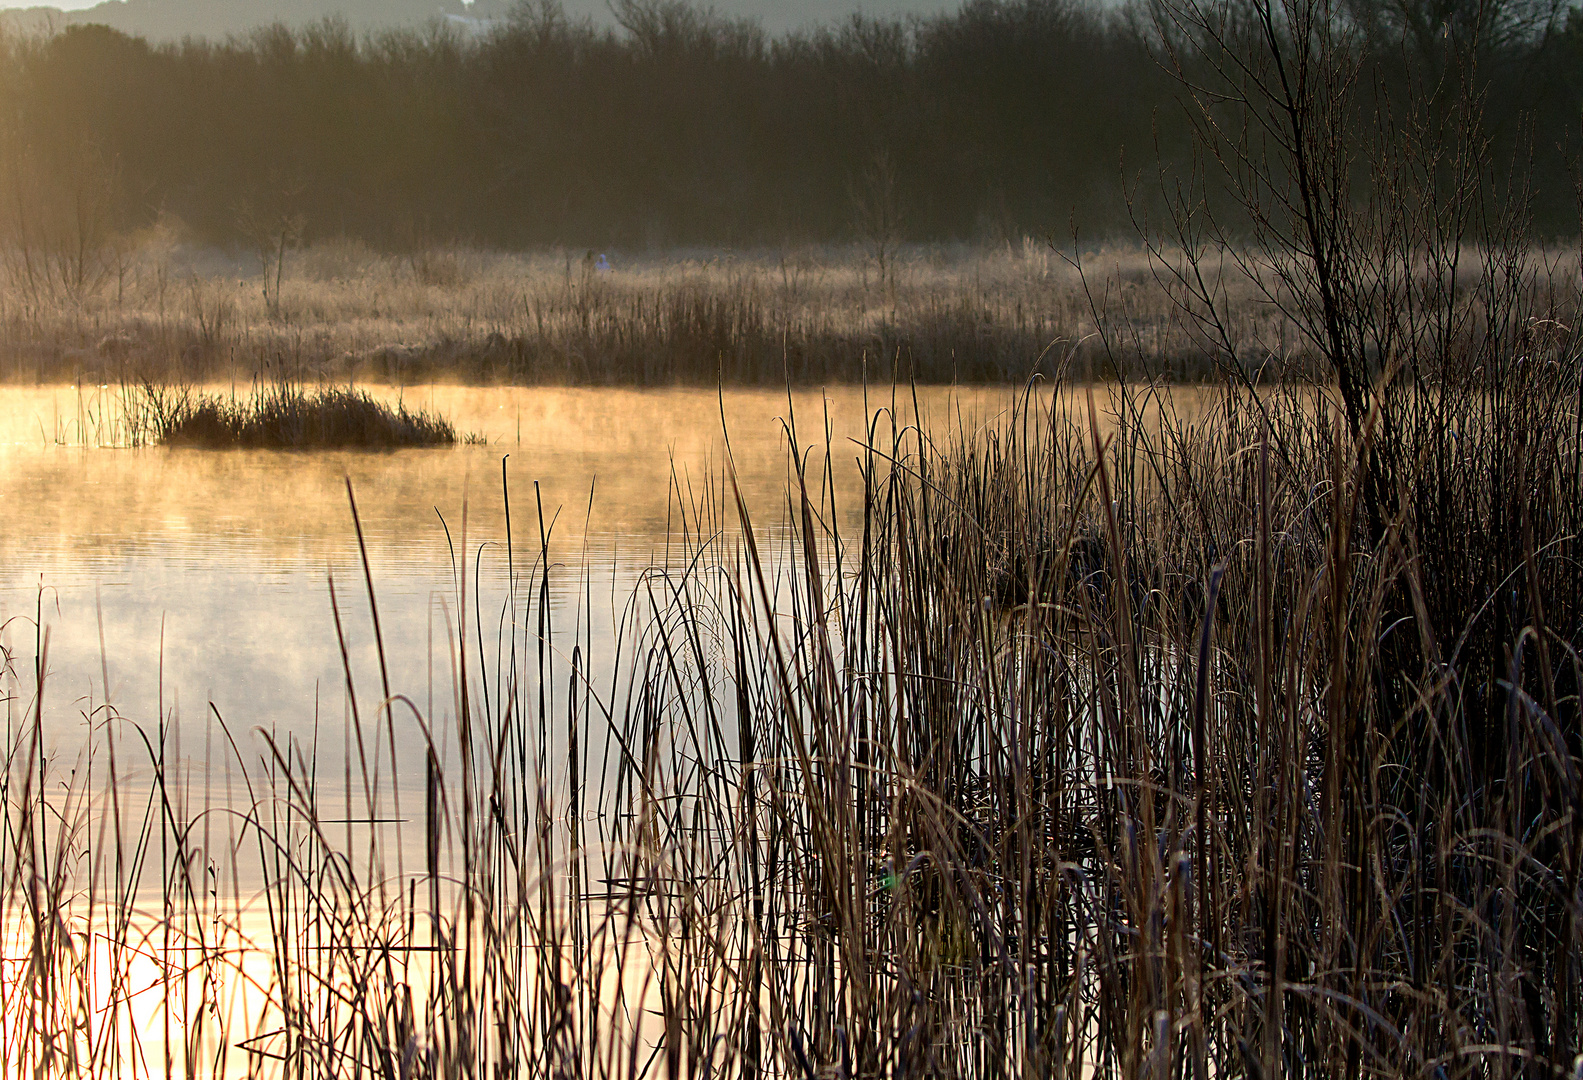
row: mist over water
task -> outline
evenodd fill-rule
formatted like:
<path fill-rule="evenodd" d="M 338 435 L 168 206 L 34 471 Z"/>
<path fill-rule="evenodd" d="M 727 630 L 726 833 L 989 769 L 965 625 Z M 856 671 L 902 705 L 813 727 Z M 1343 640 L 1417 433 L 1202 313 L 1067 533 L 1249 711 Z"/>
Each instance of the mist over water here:
<path fill-rule="evenodd" d="M 153 726 L 162 712 L 184 732 L 183 755 L 202 765 L 211 704 L 236 732 L 261 728 L 312 742 L 317 728 L 327 763 L 340 754 L 346 687 L 329 592 L 332 577 L 356 686 L 371 694 L 380 679 L 367 595 L 346 486 L 352 484 L 364 530 L 394 689 L 429 711 L 446 711 L 452 684 L 444 644 L 458 618 L 463 554 L 467 589 L 484 596 L 486 625 L 502 620 L 510 563 L 524 582 L 538 564 L 542 513 L 552 566 L 551 612 L 563 634 L 591 615 L 594 670 L 605 671 L 614 651 L 614 631 L 646 569 L 676 563 L 695 516 L 682 510 L 708 504 L 735 536 L 723 432 L 728 432 L 736 476 L 762 542 L 773 548 L 786 519 L 790 417 L 813 485 L 833 480 L 848 533 L 861 509 L 857 455 L 868 409 L 888 423 L 889 393 L 851 388 L 798 393 L 425 387 L 375 392 L 440 412 L 488 444 L 383 453 L 104 448 L 81 444 L 114 392 L 45 387 L 0 390 L 0 499 L 21 510 L 0 522 L 0 614 L 14 665 L 32 672 L 38 615 L 47 633 L 46 712 L 55 746 L 69 749 L 86 733 L 85 715 L 104 698 L 103 675 L 120 714 Z M 983 420 L 1009 403 L 1009 390 L 918 390 L 917 408 L 935 426 Z M 511 498 L 512 546 L 507 552 L 501 462 Z M 897 401 L 898 423 L 912 423 L 914 401 Z M 16 724 L 29 704 L 20 698 L 9 706 Z M 482 627 L 486 650 L 500 627 Z"/>

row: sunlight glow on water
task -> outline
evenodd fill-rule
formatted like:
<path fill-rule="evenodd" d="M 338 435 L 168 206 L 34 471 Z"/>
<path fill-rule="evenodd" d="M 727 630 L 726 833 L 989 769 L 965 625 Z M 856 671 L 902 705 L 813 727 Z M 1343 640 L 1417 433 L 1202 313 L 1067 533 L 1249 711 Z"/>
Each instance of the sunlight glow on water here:
<path fill-rule="evenodd" d="M 758 531 L 785 521 L 788 401 L 785 393 L 429 387 L 377 391 L 450 416 L 460 431 L 482 433 L 489 445 L 382 453 L 112 449 L 81 445 L 109 429 L 119 390 L 45 387 L 0 389 L 0 498 L 12 511 L 0 518 L 0 614 L 13 660 L 31 669 L 38 611 L 49 633 L 49 717 L 58 738 L 82 727 L 85 702 L 102 699 L 102 660 L 112 697 L 122 714 L 151 721 L 164 708 L 196 721 L 209 701 L 234 724 L 306 732 L 318 718 L 341 716 L 344 683 L 326 581 L 333 574 L 357 680 L 372 687 L 377 669 L 346 482 L 351 479 L 362 518 L 395 683 L 419 703 L 430 699 L 433 646 L 458 606 L 450 552 L 466 538 L 469 588 L 476 572 L 487 596 L 503 591 L 506 575 L 501 460 L 510 483 L 514 566 L 531 570 L 540 547 L 540 506 L 563 591 L 552 599 L 558 618 L 575 619 L 579 592 L 592 594 L 597 652 L 644 568 L 666 561 L 667 536 L 679 531 L 679 506 L 710 498 L 729 523 L 721 415 L 724 408 L 737 475 Z M 810 483 L 822 482 L 827 412 L 840 513 L 849 527 L 861 512 L 856 442 L 865 435 L 861 389 L 794 394 L 798 444 L 808 456 Z M 920 407 L 931 417 L 985 417 L 1005 406 L 1005 392 L 920 390 Z M 902 424 L 912 421 L 911 398 L 897 402 Z M 874 392 L 867 410 L 889 404 Z"/>

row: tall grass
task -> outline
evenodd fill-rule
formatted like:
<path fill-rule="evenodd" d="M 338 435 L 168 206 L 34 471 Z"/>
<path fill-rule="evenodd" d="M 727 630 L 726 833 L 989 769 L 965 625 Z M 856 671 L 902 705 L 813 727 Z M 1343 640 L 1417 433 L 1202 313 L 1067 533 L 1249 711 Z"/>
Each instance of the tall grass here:
<path fill-rule="evenodd" d="M 179 770 L 181 727 L 87 702 L 96 748 L 74 765 L 41 752 L 47 636 L 7 666 L 20 708 L 5 796 L 7 934 L 5 1067 L 34 1075 L 242 1072 L 391 1076 L 1569 1076 L 1583 1047 L 1579 685 L 1583 606 L 1579 340 L 1568 333 L 1534 342 L 1500 379 L 1454 394 L 1427 383 L 1402 392 L 1389 516 L 1371 522 L 1364 499 L 1382 425 L 1354 437 L 1324 387 L 1226 388 L 1211 407 L 1188 416 L 1158 387 L 1056 384 L 985 427 L 925 425 L 902 391 L 878 402 L 858 462 L 863 481 L 858 530 L 799 449 L 783 528 L 752 520 L 726 474 L 678 502 L 677 557 L 651 571 L 627 604 L 614 659 L 594 665 L 586 578 L 560 567 L 545 509 L 508 498 L 505 599 L 459 588 L 441 655 L 453 680 L 427 707 L 394 694 L 383 660 L 375 690 L 346 673 L 345 769 L 327 776 L 320 745 L 243 736 L 244 717 L 205 717 L 206 776 L 230 775 L 230 799 Z M 477 581 L 477 560 L 462 529 L 457 580 Z M 576 624 L 556 621 L 557 598 L 575 598 Z M 791 446 L 820 446 L 792 423 Z"/>
<path fill-rule="evenodd" d="M 584 252 L 511 255 L 463 249 L 438 249 L 400 257 L 382 255 L 353 242 L 327 242 L 285 254 L 278 296 L 253 264 L 234 264 L 215 251 L 194 250 L 156 232 L 130 251 L 120 283 L 88 297 L 31 294 L 18 282 L 0 282 L 0 378 L 17 381 L 199 381 L 232 378 L 313 380 L 375 379 L 396 384 L 448 379 L 487 383 L 602 385 L 781 385 L 901 379 L 930 383 L 1021 382 L 1075 345 L 1096 378 L 1150 375 L 1183 381 L 1215 376 L 1217 359 L 1199 342 L 1147 252 L 1126 248 L 1089 253 L 1085 277 L 1045 243 L 1031 239 L 1000 247 L 905 247 L 888 254 L 882 266 L 866 249 L 809 247 L 741 252 L 612 253 L 615 269 L 603 274 Z M 1150 347 L 1123 371 L 1094 344 L 1096 298 Z M 1246 281 L 1225 282 L 1237 322 L 1250 330 L 1271 322 Z M 1294 342 L 1275 365 L 1295 373 L 1312 365 Z M 1238 361 L 1273 372 L 1267 353 L 1251 352 Z"/>

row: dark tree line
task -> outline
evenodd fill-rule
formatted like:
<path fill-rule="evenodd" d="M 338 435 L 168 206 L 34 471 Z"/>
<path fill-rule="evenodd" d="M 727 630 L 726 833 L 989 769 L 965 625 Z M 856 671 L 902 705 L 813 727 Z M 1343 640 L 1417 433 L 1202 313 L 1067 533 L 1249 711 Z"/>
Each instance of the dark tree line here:
<path fill-rule="evenodd" d="M 68 222 L 86 206 L 126 230 L 171 214 L 206 241 L 265 243 L 270 236 L 349 234 L 388 248 L 453 240 L 499 245 L 658 245 L 975 239 L 1127 231 L 1160 189 L 1160 169 L 1183 174 L 1193 167 L 1176 77 L 1160 63 L 1159 32 L 1146 7 L 1112 8 L 1071 0 L 972 0 L 953 15 L 899 22 L 856 17 L 837 26 L 772 39 L 756 26 L 668 0 L 619 0 L 614 30 L 568 19 L 556 3 L 518 4 L 509 23 L 479 38 L 440 28 L 357 38 L 338 23 L 264 30 L 242 38 L 157 45 L 94 25 L 6 43 L 0 94 L 10 217 L 24 220 L 34 203 Z M 1534 6 L 1541 0 L 1353 0 L 1336 14 L 1378 60 L 1379 102 L 1401 78 L 1444 82 L 1436 57 L 1456 56 L 1459 76 L 1473 54 L 1452 36 L 1477 38 L 1484 120 L 1513 161 L 1532 168 L 1538 219 L 1546 229 L 1576 226 L 1573 160 L 1583 108 L 1583 21 L 1576 12 Z"/>

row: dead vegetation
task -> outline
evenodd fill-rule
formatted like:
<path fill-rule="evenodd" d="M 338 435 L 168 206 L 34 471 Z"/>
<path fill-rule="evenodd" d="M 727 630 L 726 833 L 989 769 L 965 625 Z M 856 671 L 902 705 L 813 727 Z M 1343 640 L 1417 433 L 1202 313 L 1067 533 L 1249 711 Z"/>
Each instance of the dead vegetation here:
<path fill-rule="evenodd" d="M 443 248 L 417 256 L 381 256 L 353 242 L 329 243 L 286 253 L 264 280 L 257 264 L 145 238 L 116 290 L 29 304 L 0 288 L 0 378 L 16 381 L 192 381 L 242 379 L 425 381 L 589 385 L 771 385 L 903 380 L 928 383 L 1020 381 L 1076 347 L 1094 378 L 1149 375 L 1187 383 L 1217 376 L 1217 357 L 1192 334 L 1173 285 L 1143 248 L 1090 252 L 1079 266 L 1043 242 L 1028 240 L 1013 248 L 887 248 L 882 267 L 866 250 L 828 249 L 642 257 L 614 253 L 613 269 L 603 273 L 588 253 L 520 255 Z M 1250 347 L 1237 359 L 1250 373 L 1303 370 L 1309 362 L 1296 333 L 1255 302 L 1253 290 L 1230 279 L 1224 284 Z M 1096 302 L 1148 343 L 1142 368 L 1122 370 L 1094 344 Z"/>
<path fill-rule="evenodd" d="M 458 435 L 449 420 L 422 410 L 412 411 L 399 399 L 393 406 L 372 396 L 368 391 L 337 387 L 319 387 L 310 391 L 297 384 L 283 382 L 255 388 L 244 398 L 193 389 L 146 383 L 134 393 L 126 411 L 136 432 L 131 442 L 207 448 L 279 448 L 300 449 L 351 448 L 384 449 L 455 444 Z"/>

